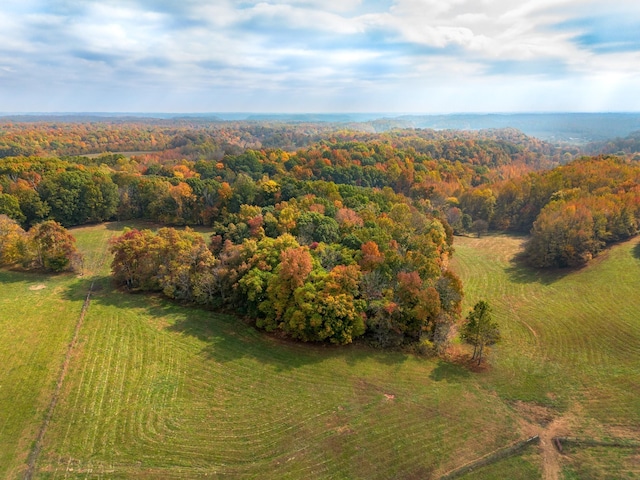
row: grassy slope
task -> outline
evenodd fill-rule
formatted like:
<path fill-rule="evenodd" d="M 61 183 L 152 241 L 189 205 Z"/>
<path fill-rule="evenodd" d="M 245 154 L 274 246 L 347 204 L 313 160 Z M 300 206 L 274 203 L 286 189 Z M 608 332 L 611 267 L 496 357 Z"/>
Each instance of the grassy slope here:
<path fill-rule="evenodd" d="M 0 400 L 0 478 L 10 478 L 18 475 L 23 470 L 30 449 L 37 435 L 54 390 L 67 349 L 82 308 L 83 300 L 89 285 L 88 280 L 71 274 L 53 276 L 27 273 L 0 271 L 0 281 L 2 285 L 0 292 Z M 98 229 L 87 236 L 86 240 L 101 246 L 88 255 L 85 266 L 88 274 L 97 260 L 94 255 L 101 251 L 106 233 Z"/>
<path fill-rule="evenodd" d="M 67 277 L 50 278 L 34 275 L 24 275 L 1 271 L 2 292 L 0 299 L 0 394 L 0 478 L 13 475 L 26 460 L 31 443 L 35 438 L 57 380 L 59 369 L 65 353 L 67 344 L 71 338 L 76 319 L 79 314 L 82 302 L 67 302 L 62 293 L 77 282 Z M 40 285 L 47 285 L 43 290 L 29 290 Z"/>
<path fill-rule="evenodd" d="M 188 478 L 208 474 L 285 478 L 424 478 L 444 472 L 530 433 L 521 418 L 540 420 L 539 407 L 548 418 L 570 416 L 571 434 L 611 434 L 612 424 L 624 431 L 639 423 L 637 358 L 640 341 L 640 298 L 632 292 L 640 277 L 640 260 L 633 256 L 634 242 L 620 245 L 589 268 L 562 276 L 536 274 L 509 262 L 521 241 L 510 237 L 458 238 L 455 266 L 465 281 L 468 306 L 483 297 L 493 304 L 506 341 L 491 354 L 492 370 L 479 375 L 446 363 L 354 347 L 336 348 L 289 344 L 264 336 L 231 317 L 177 306 L 154 297 L 121 294 L 110 286 L 103 257 L 108 237 L 120 227 L 94 226 L 73 231 L 87 255 L 87 277 L 96 274 L 96 288 L 58 404 L 46 434 L 38 478 L 108 477 L 139 478 Z M 86 290 L 87 279 L 57 278 L 58 286 L 32 293 L 49 295 L 38 308 L 17 295 L 28 291 L 24 275 L 2 273 L 16 278 L 0 292 L 0 304 L 5 311 L 30 307 L 21 317 L 30 319 L 29 326 L 3 316 L 13 334 L 3 329 L 1 359 L 24 370 L 19 376 L 1 378 L 0 411 L 12 411 L 12 421 L 0 431 L 0 444 L 11 445 L 12 452 L 0 458 L 0 473 L 14 471 L 24 461 L 43 414 Z M 478 472 L 479 478 L 517 471 L 538 472 L 540 459 L 533 453 Z M 588 451 L 569 458 L 567 472 L 597 471 L 602 468 Z M 47 369 L 21 351 L 21 337 L 29 338 L 28 351 L 40 351 Z M 52 330 L 44 337 L 31 338 L 37 317 Z M 66 322 L 50 323 L 55 304 Z M 10 399 L 31 396 L 20 410 Z M 629 471 L 627 455 L 620 464 Z M 5 385 L 14 393 L 6 396 Z"/>
<path fill-rule="evenodd" d="M 502 397 L 535 401 L 562 409 L 570 408 L 572 402 L 580 402 L 587 415 L 605 423 L 640 424 L 640 371 L 637 366 L 640 355 L 640 296 L 636 293 L 640 280 L 640 259 L 636 258 L 638 239 L 616 246 L 583 270 L 539 273 L 518 265 L 511 260 L 523 241 L 516 238 L 496 236 L 479 239 L 458 239 L 455 266 L 461 274 L 465 283 L 467 308 L 478 299 L 487 299 L 493 306 L 505 338 L 503 344 L 495 349 L 494 368 L 483 380 L 488 385 L 492 385 Z"/>
<path fill-rule="evenodd" d="M 542 273 L 527 269 L 513 260 L 515 254 L 521 249 L 522 239 L 504 236 L 489 236 L 481 239 L 457 238 L 455 267 L 461 274 L 466 287 L 466 303 L 468 308 L 479 299 L 487 299 L 493 306 L 504 335 L 504 342 L 492 352 L 493 369 L 482 377 L 483 387 L 496 391 L 505 401 L 524 400 L 538 409 L 521 409 L 527 418 L 545 422 L 563 418 L 563 434 L 601 438 L 620 436 L 632 438 L 640 435 L 640 296 L 636 291 L 640 283 L 640 240 L 636 239 L 616 246 L 582 270 Z M 625 475 L 640 476 L 640 468 L 631 455 L 618 463 L 619 472 L 605 468 L 613 478 L 621 478 Z M 572 462 L 592 465 L 586 471 L 599 471 L 600 457 L 582 452 L 574 457 L 565 458 L 567 472 L 572 470 Z"/>
<path fill-rule="evenodd" d="M 432 472 L 443 472 L 523 436 L 513 410 L 479 387 L 477 378 L 458 367 L 396 353 L 377 352 L 357 347 L 337 348 L 284 343 L 266 336 L 228 316 L 181 307 L 150 296 L 121 294 L 103 278 L 90 306 L 63 393 L 47 433 L 39 471 L 41 477 L 94 476 L 156 478 L 185 478 L 214 473 L 266 478 L 425 478 Z M 73 232 L 80 238 L 93 232 L 91 228 Z"/>

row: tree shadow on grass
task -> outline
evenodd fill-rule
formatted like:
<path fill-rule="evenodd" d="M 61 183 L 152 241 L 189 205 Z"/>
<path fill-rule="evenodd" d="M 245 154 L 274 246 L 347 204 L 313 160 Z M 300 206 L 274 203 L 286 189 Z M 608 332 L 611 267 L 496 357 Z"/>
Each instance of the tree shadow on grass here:
<path fill-rule="evenodd" d="M 0 283 L 4 284 L 15 283 L 42 283 L 53 278 L 59 278 L 63 276 L 63 274 L 51 275 L 39 272 L 29 272 L 16 269 L 14 270 L 4 268 L 0 270 Z"/>
<path fill-rule="evenodd" d="M 124 220 L 107 222 L 103 223 L 108 231 L 112 231 L 121 232 L 126 228 L 142 230 L 147 229 L 155 231 L 163 226 L 163 225 L 149 221 L 138 219 L 134 219 L 132 220 Z"/>
<path fill-rule="evenodd" d="M 556 268 L 552 269 L 539 269 L 528 266 L 525 261 L 524 254 L 520 253 L 512 258 L 510 262 L 510 266 L 504 270 L 512 282 L 522 284 L 539 283 L 545 285 L 550 285 L 560 280 L 577 269 L 568 269 L 570 268 L 560 269 Z"/>
<path fill-rule="evenodd" d="M 28 289 L 36 291 L 47 288 L 60 282 L 69 282 L 74 285 L 79 282 L 74 281 L 78 274 L 74 272 L 64 272 L 58 273 L 38 271 L 30 271 L 17 268 L 13 269 L 4 268 L 0 270 L 0 284 L 8 284 L 25 283 L 29 287 L 34 287 Z"/>
<path fill-rule="evenodd" d="M 91 303 L 102 306 L 135 311 L 137 316 L 144 316 L 156 321 L 166 331 L 195 338 L 204 344 L 200 353 L 207 358 L 220 363 L 235 362 L 244 359 L 251 359 L 261 364 L 270 365 L 278 372 L 287 371 L 308 365 L 339 358 L 349 365 L 356 365 L 362 361 L 373 359 L 380 364 L 400 366 L 409 356 L 400 352 L 392 352 L 376 350 L 366 346 L 353 344 L 342 346 L 297 342 L 271 335 L 257 329 L 250 322 L 227 313 L 216 312 L 192 305 L 182 305 L 167 299 L 158 294 L 132 293 L 116 288 L 111 281 L 110 276 L 93 277 L 94 290 L 91 297 Z M 84 288 L 68 288 L 64 295 L 70 300 L 85 299 L 90 284 L 86 283 Z"/>
<path fill-rule="evenodd" d="M 239 318 L 229 313 L 221 313 L 189 305 L 176 307 L 183 313 L 176 322 L 169 326 L 166 330 L 195 337 L 207 344 L 201 352 L 221 364 L 247 358 L 272 366 L 278 371 L 286 371 L 330 360 L 339 359 L 353 367 L 362 361 L 373 359 L 384 365 L 399 365 L 407 359 L 408 355 L 398 352 L 388 352 L 376 350 L 364 345 L 354 344 L 341 346 L 328 344 L 299 342 L 257 329 L 250 320 Z M 171 304 L 168 300 L 162 298 L 163 302 Z"/>
<path fill-rule="evenodd" d="M 440 382 L 445 380 L 451 382 L 455 382 L 459 380 L 468 378 L 471 374 L 469 370 L 463 366 L 441 360 L 439 360 L 436 367 L 429 376 L 430 379 Z"/>
<path fill-rule="evenodd" d="M 632 255 L 635 256 L 633 257 L 640 260 L 640 240 L 635 246 L 632 251 Z"/>

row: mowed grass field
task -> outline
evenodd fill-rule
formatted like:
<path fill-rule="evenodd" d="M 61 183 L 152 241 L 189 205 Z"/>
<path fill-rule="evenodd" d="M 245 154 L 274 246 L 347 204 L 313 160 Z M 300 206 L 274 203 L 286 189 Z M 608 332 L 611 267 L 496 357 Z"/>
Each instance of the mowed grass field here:
<path fill-rule="evenodd" d="M 17 478 L 24 469 L 28 454 L 38 434 L 57 383 L 62 365 L 90 283 L 86 277 L 80 277 L 74 274 L 54 275 L 27 274 L 0 270 L 0 478 Z M 111 233 L 101 229 L 88 232 L 81 246 L 86 253 L 85 269 L 89 277 L 105 257 L 102 249 Z M 99 245 L 98 248 L 87 248 L 91 245 Z"/>
<path fill-rule="evenodd" d="M 85 257 L 85 276 L 46 277 L 2 271 L 0 300 L 0 478 L 21 478 L 27 470 L 26 461 L 44 418 L 91 282 L 95 286 L 51 419 L 45 431 L 34 478 L 192 478 L 215 477 L 248 478 L 435 478 L 483 455 L 544 430 L 575 436 L 630 438 L 639 431 L 640 298 L 634 291 L 640 283 L 640 264 L 637 241 L 617 246 L 585 270 L 561 274 L 539 275 L 512 262 L 522 240 L 505 236 L 457 239 L 454 266 L 465 282 L 468 307 L 482 298 L 493 304 L 505 341 L 490 353 L 490 368 L 477 374 L 442 360 L 428 360 L 396 352 L 381 352 L 358 346 L 326 347 L 284 342 L 262 334 L 234 317 L 180 306 L 152 296 L 126 294 L 114 289 L 109 280 L 108 239 L 122 230 L 121 223 L 73 229 Z M 640 474 L 637 452 L 631 450 L 600 456 L 582 448 L 559 460 L 565 478 L 584 478 L 617 469 L 610 478 L 634 478 Z M 549 470 L 544 451 L 531 447 L 522 455 L 479 470 L 464 478 L 537 478 Z"/>
<path fill-rule="evenodd" d="M 552 428 L 553 434 L 594 439 L 623 439 L 639 442 L 640 436 L 640 242 L 638 238 L 615 246 L 582 269 L 539 272 L 525 267 L 515 259 L 522 248 L 523 238 L 497 235 L 480 238 L 456 238 L 456 253 L 453 265 L 464 280 L 467 310 L 477 299 L 487 299 L 493 307 L 505 341 L 494 349 L 491 358 L 492 368 L 478 377 L 484 389 L 494 390 L 499 397 L 521 411 L 525 420 Z M 640 478 L 640 450 L 577 449 L 557 459 L 566 478 Z"/>

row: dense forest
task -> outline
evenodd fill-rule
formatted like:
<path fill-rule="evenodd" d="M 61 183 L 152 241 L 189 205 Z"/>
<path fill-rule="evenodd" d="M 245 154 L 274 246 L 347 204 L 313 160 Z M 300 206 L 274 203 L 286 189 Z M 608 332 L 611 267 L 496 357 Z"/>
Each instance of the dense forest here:
<path fill-rule="evenodd" d="M 600 151 L 616 150 L 617 155 L 586 156 L 577 147 L 555 146 L 510 129 L 469 132 L 408 129 L 377 133 L 344 129 L 322 124 L 281 124 L 264 122 L 162 123 L 4 123 L 0 130 L 0 247 L 3 264 L 60 271 L 79 263 L 69 239 L 53 260 L 38 255 L 37 239 L 45 231 L 56 232 L 54 238 L 63 239 L 59 228 L 104 221 L 141 219 L 165 226 L 207 226 L 214 231 L 208 240 L 190 229 L 130 230 L 112 243 L 114 280 L 129 290 L 157 291 L 179 301 L 233 310 L 252 318 L 260 328 L 301 340 L 346 344 L 361 336 L 379 347 L 413 345 L 426 350 L 440 351 L 460 315 L 463 286 L 447 264 L 454 251 L 454 234 L 482 234 L 489 229 L 531 233 L 524 255 L 533 267 L 582 266 L 609 244 L 636 235 L 640 224 L 640 162 L 636 155 L 637 135 L 607 143 Z"/>

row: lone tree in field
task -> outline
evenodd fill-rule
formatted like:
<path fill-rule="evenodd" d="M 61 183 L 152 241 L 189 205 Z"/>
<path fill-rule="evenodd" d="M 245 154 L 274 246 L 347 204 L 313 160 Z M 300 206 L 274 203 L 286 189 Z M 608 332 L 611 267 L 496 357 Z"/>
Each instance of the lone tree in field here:
<path fill-rule="evenodd" d="M 460 335 L 463 341 L 474 346 L 472 360 L 477 360 L 479 366 L 481 362 L 483 351 L 485 346 L 492 345 L 500 341 L 500 332 L 497 324 L 493 319 L 491 308 L 489 304 L 485 301 L 479 301 L 468 314 L 466 321 L 461 330 Z"/>
<path fill-rule="evenodd" d="M 471 231 L 477 235 L 477 238 L 479 238 L 483 235 L 487 234 L 489 225 L 487 221 L 480 219 L 473 221 L 472 225 L 471 226 Z"/>

